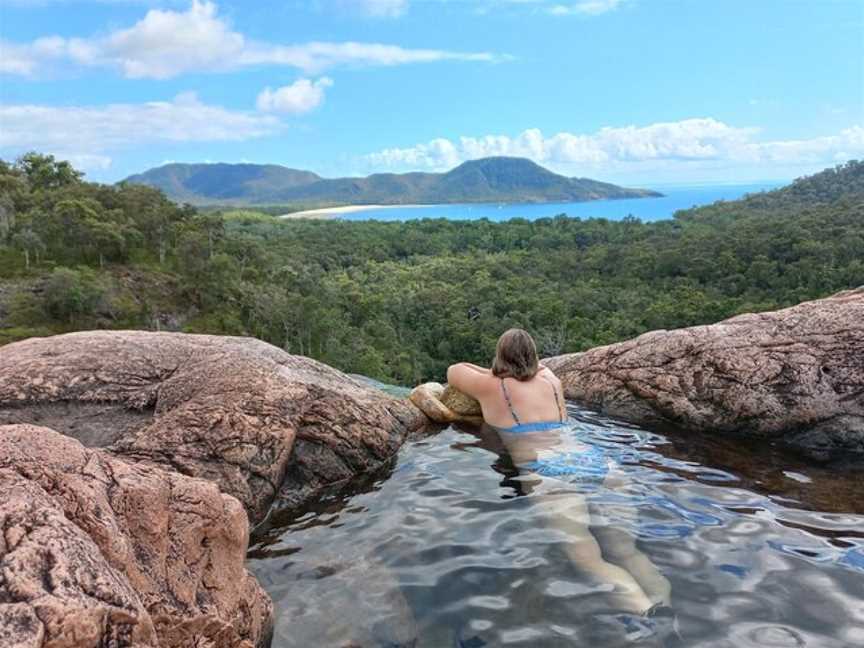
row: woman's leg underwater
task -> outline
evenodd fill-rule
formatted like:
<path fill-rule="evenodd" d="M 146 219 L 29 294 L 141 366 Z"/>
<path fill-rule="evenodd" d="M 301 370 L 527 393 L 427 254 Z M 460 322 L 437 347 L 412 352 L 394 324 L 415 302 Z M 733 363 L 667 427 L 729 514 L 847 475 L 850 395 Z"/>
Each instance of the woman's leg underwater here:
<path fill-rule="evenodd" d="M 601 548 L 603 557 L 609 562 L 618 566 L 627 571 L 641 587 L 653 604 L 669 605 L 671 594 L 671 585 L 668 580 L 642 551 L 636 547 L 635 538 L 626 530 L 612 526 L 591 526 L 591 532 L 596 538 Z"/>
<path fill-rule="evenodd" d="M 591 518 L 590 530 L 597 540 L 605 559 L 627 571 L 639 584 L 653 604 L 670 605 L 671 585 L 668 580 L 643 552 L 636 545 L 635 527 L 638 521 L 638 512 L 635 505 L 627 503 L 612 506 L 592 504 L 589 510 Z M 619 471 L 615 471 L 608 476 L 604 485 L 613 490 L 623 491 L 626 484 L 626 476 Z"/>
<path fill-rule="evenodd" d="M 589 528 L 590 517 L 586 501 L 581 495 L 570 493 L 565 495 L 551 496 L 542 496 L 540 504 L 548 515 L 554 527 L 566 533 L 569 541 L 564 549 L 574 565 L 597 580 L 614 586 L 613 596 L 616 604 L 625 611 L 640 614 L 652 607 L 652 601 L 634 577 L 626 570 L 619 566 L 606 561 L 596 540 Z"/>

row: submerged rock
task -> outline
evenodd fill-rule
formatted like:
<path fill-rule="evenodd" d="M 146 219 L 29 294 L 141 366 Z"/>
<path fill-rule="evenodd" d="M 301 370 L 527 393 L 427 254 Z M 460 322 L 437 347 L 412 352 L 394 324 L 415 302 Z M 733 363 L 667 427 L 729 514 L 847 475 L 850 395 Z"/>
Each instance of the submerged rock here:
<path fill-rule="evenodd" d="M 324 485 L 379 467 L 395 453 L 409 434 L 427 423 L 422 414 L 407 402 L 387 395 L 315 360 L 291 355 L 256 339 L 171 333 L 94 331 L 26 340 L 3 347 L 0 353 L 0 424 L 29 423 L 44 425 L 131 461 L 154 464 L 183 474 L 208 479 L 243 503 L 253 524 L 262 519 L 280 488 L 296 506 Z"/>
<path fill-rule="evenodd" d="M 417 646 L 419 632 L 417 620 L 404 594 L 396 576 L 380 559 L 368 554 L 370 548 L 362 545 L 345 553 L 347 547 L 341 545 L 329 555 L 326 549 L 319 549 L 323 564 L 294 577 L 303 580 L 303 595 L 283 599 L 280 603 L 283 607 L 274 627 L 274 644 L 282 648 L 332 647 L 336 648 L 371 647 L 413 648 Z M 362 595 L 358 595 L 358 586 L 361 582 Z"/>
<path fill-rule="evenodd" d="M 561 379 L 566 397 L 616 417 L 641 424 L 672 423 L 681 428 L 711 433 L 736 434 L 781 441 L 820 459 L 838 453 L 864 453 L 864 287 L 774 312 L 740 315 L 713 325 L 650 332 L 629 341 L 548 359 L 543 362 Z"/>
<path fill-rule="evenodd" d="M 51 646 L 71 648 L 177 646 L 247 647 L 268 645 L 272 624 L 272 603 L 245 567 L 249 522 L 239 501 L 220 492 L 215 484 L 151 466 L 131 464 L 48 429 L 29 425 L 0 426 L 0 529 L 0 643 L 4 646 Z"/>

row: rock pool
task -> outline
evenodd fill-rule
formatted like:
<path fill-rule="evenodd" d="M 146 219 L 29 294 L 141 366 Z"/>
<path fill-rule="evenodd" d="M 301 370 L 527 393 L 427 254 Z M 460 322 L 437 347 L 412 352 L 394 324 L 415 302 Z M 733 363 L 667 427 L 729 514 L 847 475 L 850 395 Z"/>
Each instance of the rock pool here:
<path fill-rule="evenodd" d="M 271 596 L 277 609 L 273 647 L 402 646 L 479 648 L 483 646 L 600 646 L 801 647 L 838 648 L 864 645 L 864 505 L 860 476 L 853 468 L 819 466 L 767 445 L 670 432 L 651 432 L 569 406 L 574 425 L 568 434 L 609 453 L 626 479 L 614 487 L 561 481 L 538 485 L 539 478 L 520 476 L 493 431 L 457 426 L 404 446 L 387 470 L 331 491 L 304 511 L 272 516 L 252 535 L 248 566 Z M 554 506 L 565 506 L 576 498 L 588 502 L 598 538 L 611 529 L 635 539 L 637 548 L 671 584 L 671 616 L 647 619 L 616 610 L 608 583 L 599 582 L 567 557 L 568 535 L 555 525 Z"/>

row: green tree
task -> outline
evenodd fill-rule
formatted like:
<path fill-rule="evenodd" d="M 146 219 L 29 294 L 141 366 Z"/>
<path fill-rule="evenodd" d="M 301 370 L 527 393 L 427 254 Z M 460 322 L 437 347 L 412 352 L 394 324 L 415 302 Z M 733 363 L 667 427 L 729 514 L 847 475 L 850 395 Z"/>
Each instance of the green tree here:
<path fill-rule="evenodd" d="M 56 161 L 53 155 L 45 155 L 34 152 L 29 152 L 18 159 L 17 165 L 23 172 L 32 187 L 36 190 L 46 190 L 55 189 L 77 183 L 81 181 L 83 174 L 73 168 L 68 161 Z"/>
<path fill-rule="evenodd" d="M 76 270 L 64 267 L 60 267 L 55 269 L 46 281 L 43 292 L 43 301 L 45 312 L 52 318 L 58 321 L 73 324 L 77 318 L 93 313 L 99 306 L 104 296 L 104 290 L 93 275 L 85 271 Z"/>
<path fill-rule="evenodd" d="M 40 237 L 29 228 L 18 232 L 12 237 L 13 245 L 24 253 L 25 259 L 25 268 L 29 271 L 31 263 L 31 254 L 37 258 L 37 263 L 40 253 L 45 251 L 45 246 Z"/>
<path fill-rule="evenodd" d="M 124 252 L 126 241 L 122 227 L 119 223 L 103 220 L 88 218 L 82 223 L 83 235 L 87 238 L 84 247 L 88 249 L 98 257 L 100 268 L 105 266 L 105 258 L 114 259 L 121 258 Z"/>
<path fill-rule="evenodd" d="M 16 226 L 16 216 L 15 207 L 11 196 L 6 193 L 0 193 L 0 245 L 9 239 Z"/>

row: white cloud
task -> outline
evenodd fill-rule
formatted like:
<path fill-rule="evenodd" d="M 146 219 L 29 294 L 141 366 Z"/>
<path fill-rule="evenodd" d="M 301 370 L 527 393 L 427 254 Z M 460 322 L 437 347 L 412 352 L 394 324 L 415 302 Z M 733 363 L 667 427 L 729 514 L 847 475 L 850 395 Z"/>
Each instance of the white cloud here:
<path fill-rule="evenodd" d="M 769 162 L 778 162 L 797 161 L 811 163 L 827 162 L 831 161 L 838 162 L 864 155 L 864 128 L 858 124 L 841 131 L 838 135 L 826 136 L 803 140 L 788 140 L 768 142 L 755 145 L 760 159 Z"/>
<path fill-rule="evenodd" d="M 184 5 L 189 3 L 185 0 L 3 0 L 4 4 L 9 6 L 27 8 L 36 8 L 53 5 L 64 5 L 83 4 L 88 3 L 93 4 L 116 5 L 140 5 L 151 6 Z"/>
<path fill-rule="evenodd" d="M 367 161 L 374 167 L 405 169 L 413 169 L 425 167 L 436 169 L 444 169 L 452 167 L 469 158 L 465 156 L 465 152 L 458 149 L 456 145 L 444 138 L 440 138 L 410 148 L 390 148 L 366 156 Z"/>
<path fill-rule="evenodd" d="M 0 71 L 11 74 L 34 75 L 50 65 L 67 64 L 117 68 L 127 77 L 164 79 L 195 71 L 214 72 L 252 65 L 281 65 L 295 67 L 311 74 L 337 65 L 386 65 L 453 60 L 494 62 L 508 58 L 485 52 L 459 52 L 430 49 L 410 49 L 387 44 L 346 42 L 315 42 L 291 45 L 281 45 L 249 40 L 218 15 L 217 4 L 208 0 L 194 0 L 186 11 L 152 9 L 139 21 L 129 28 L 116 30 L 103 37 L 81 38 L 45 37 L 25 44 L 6 42 L 1 43 L 3 58 Z M 379 10 L 395 11 L 395 2 L 379 2 Z"/>
<path fill-rule="evenodd" d="M 594 16 L 599 15 L 616 10 L 623 4 L 623 0 L 584 0 L 571 4 L 555 4 L 547 8 L 547 12 L 554 15 L 576 15 Z"/>
<path fill-rule="evenodd" d="M 0 73 L 5 74 L 30 76 L 35 70 L 36 66 L 36 61 L 30 52 L 28 47 L 23 47 L 4 40 L 0 40 Z"/>
<path fill-rule="evenodd" d="M 0 106 L 0 151 L 13 155 L 34 149 L 85 162 L 85 168 L 104 168 L 111 160 L 105 153 L 131 148 L 137 145 L 172 142 L 242 141 L 279 132 L 283 126 L 276 117 L 231 110 L 202 103 L 194 93 L 184 93 L 167 102 L 152 102 L 140 104 L 115 104 L 98 107 L 23 105 Z"/>
<path fill-rule="evenodd" d="M 185 12 L 155 9 L 148 11 L 144 18 L 130 28 L 113 32 L 96 47 L 109 62 L 120 65 L 126 77 L 168 78 L 187 71 L 224 69 L 230 66 L 230 62 L 242 53 L 245 43 L 244 36 L 230 29 L 229 25 L 218 17 L 216 5 L 208 1 L 193 0 L 192 6 Z"/>
<path fill-rule="evenodd" d="M 282 46 L 251 44 L 243 54 L 240 62 L 245 65 L 272 64 L 296 67 L 308 73 L 316 73 L 328 68 L 343 65 L 374 65 L 389 66 L 413 63 L 424 63 L 448 60 L 495 62 L 508 59 L 507 57 L 486 53 L 466 53 L 425 49 L 406 49 L 398 46 L 370 43 L 348 42 L 339 43 L 323 42 L 312 42 L 307 44 L 292 46 Z"/>
<path fill-rule="evenodd" d="M 314 82 L 307 79 L 300 79 L 288 86 L 284 86 L 273 90 L 268 86 L 257 96 L 257 106 L 259 110 L 266 112 L 275 112 L 291 114 L 301 114 L 309 112 L 319 106 L 324 100 L 325 88 L 332 86 L 333 82 L 329 77 L 323 77 Z"/>
<path fill-rule="evenodd" d="M 62 159 L 69 161 L 75 168 L 86 172 L 97 171 L 104 171 L 110 168 L 113 162 L 112 158 L 108 156 L 82 153 L 69 153 L 59 156 Z"/>
<path fill-rule="evenodd" d="M 864 126 L 852 126 L 837 135 L 798 140 L 778 141 L 757 141 L 758 129 L 734 127 L 712 118 L 699 118 L 644 126 L 608 127 L 591 134 L 561 132 L 546 138 L 539 129 L 529 129 L 514 137 L 503 135 L 488 135 L 480 137 L 461 137 L 456 141 L 440 138 L 408 148 L 389 148 L 364 156 L 364 162 L 373 169 L 410 169 L 423 168 L 443 170 L 467 160 L 491 156 L 511 156 L 524 157 L 569 172 L 592 170 L 620 171 L 656 168 L 736 164 L 830 164 L 864 154 Z"/>

